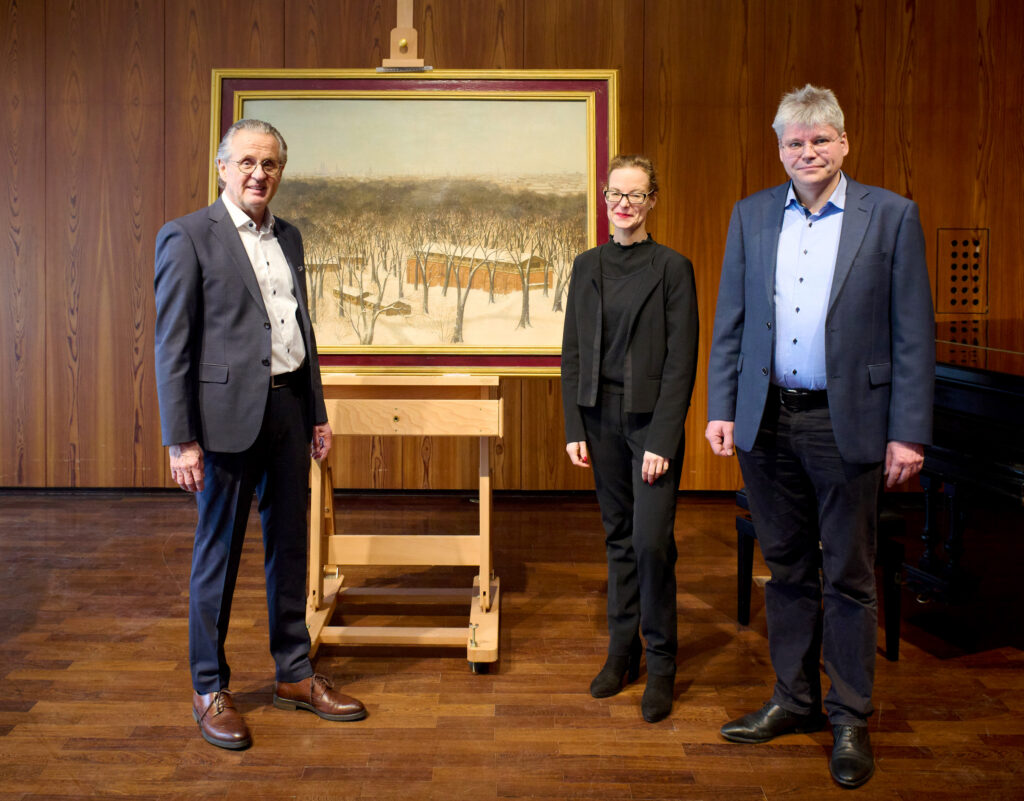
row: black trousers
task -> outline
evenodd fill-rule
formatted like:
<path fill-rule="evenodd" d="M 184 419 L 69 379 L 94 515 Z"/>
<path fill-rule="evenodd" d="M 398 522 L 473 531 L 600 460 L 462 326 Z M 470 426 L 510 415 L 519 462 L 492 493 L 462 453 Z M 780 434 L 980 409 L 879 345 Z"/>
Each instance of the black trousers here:
<path fill-rule="evenodd" d="M 874 568 L 882 463 L 856 464 L 843 461 L 836 446 L 828 407 L 795 412 L 779 406 L 776 390 L 772 390 L 755 446 L 750 452 L 737 451 L 761 550 L 772 575 L 765 590 L 770 655 L 777 678 L 772 701 L 800 715 L 821 708 L 820 654 L 832 685 L 824 703 L 832 724 L 862 725 L 871 712 L 877 633 L 877 604 Z"/>
<path fill-rule="evenodd" d="M 191 671 L 194 689 L 203 694 L 229 687 L 230 673 L 224 649 L 238 569 L 253 493 L 257 495 L 262 527 L 271 653 L 276 665 L 276 681 L 298 682 L 314 673 L 309 659 L 310 641 L 305 620 L 305 577 L 307 566 L 307 508 L 310 454 L 304 421 L 305 399 L 302 389 L 287 386 L 269 390 L 262 427 L 254 444 L 242 453 L 205 452 L 205 488 L 197 494 L 198 515 L 190 584 L 189 629 Z"/>
<path fill-rule="evenodd" d="M 683 443 L 675 454 L 657 454 L 670 459 L 670 469 L 650 486 L 641 477 L 645 440 L 651 414 L 628 414 L 622 411 L 623 395 L 602 391 L 597 407 L 581 408 L 604 530 L 608 565 L 608 590 L 607 609 L 610 655 L 627 655 L 634 640 L 642 633 L 645 644 L 648 674 L 674 676 L 678 646 L 675 564 L 677 557 L 674 529 L 677 490 L 681 473 Z"/>

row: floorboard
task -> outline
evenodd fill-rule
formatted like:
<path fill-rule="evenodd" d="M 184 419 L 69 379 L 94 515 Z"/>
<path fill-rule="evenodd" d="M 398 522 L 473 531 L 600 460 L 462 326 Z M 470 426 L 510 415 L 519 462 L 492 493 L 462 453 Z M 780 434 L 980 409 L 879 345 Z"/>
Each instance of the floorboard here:
<path fill-rule="evenodd" d="M 227 646 L 236 701 L 253 731 L 254 747 L 239 754 L 213 748 L 200 739 L 190 715 L 186 615 L 194 504 L 181 493 L 5 493 L 0 501 L 0 801 L 67 801 L 75 799 L 246 801 L 384 799 L 660 799 L 738 801 L 850 798 L 828 778 L 829 733 L 793 736 L 760 746 L 729 745 L 717 733 L 722 722 L 759 706 L 771 692 L 762 591 L 755 586 L 750 627 L 735 624 L 735 507 L 725 495 L 686 495 L 680 498 L 677 525 L 681 654 L 673 715 L 652 726 L 639 717 L 643 679 L 614 698 L 595 700 L 586 691 L 605 651 L 605 571 L 599 515 L 592 495 L 497 496 L 494 509 L 495 568 L 502 585 L 501 658 L 488 675 L 473 675 L 458 650 L 322 648 L 316 666 L 366 703 L 371 714 L 361 723 L 332 723 L 271 707 L 272 667 L 268 652 L 258 518 L 251 518 Z M 900 661 L 892 664 L 879 656 L 872 733 L 878 772 L 856 797 L 894 801 L 1024 798 L 1024 662 L 1016 613 L 1006 620 L 1006 598 L 1014 598 L 1020 535 L 1004 526 L 1004 537 L 978 536 L 968 555 L 992 592 L 962 606 L 921 605 L 906 591 Z M 461 495 L 339 495 L 335 505 L 339 530 L 421 533 L 470 533 L 476 524 L 476 506 Z M 378 586 L 470 586 L 473 571 L 459 568 L 376 568 L 346 570 L 348 583 Z M 408 622 L 412 616 L 369 606 L 344 611 L 346 625 Z M 462 626 L 463 609 L 426 609 L 430 621 Z"/>

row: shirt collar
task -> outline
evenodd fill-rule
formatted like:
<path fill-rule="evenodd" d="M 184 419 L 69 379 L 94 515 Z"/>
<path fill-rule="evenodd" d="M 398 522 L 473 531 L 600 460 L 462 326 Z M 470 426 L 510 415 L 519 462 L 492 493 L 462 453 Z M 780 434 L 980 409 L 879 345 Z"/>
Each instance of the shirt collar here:
<path fill-rule="evenodd" d="M 240 229 L 257 230 L 254 221 L 238 206 L 225 195 L 222 193 L 221 198 L 236 228 Z M 263 224 L 258 230 L 259 233 L 268 233 L 273 230 L 274 222 L 274 218 L 269 208 L 267 208 Z"/>
<path fill-rule="evenodd" d="M 822 209 L 815 215 L 810 215 L 801 205 L 794 192 L 792 181 L 790 181 L 785 204 L 786 209 L 793 207 L 803 212 L 808 216 L 824 216 L 829 213 L 840 212 L 844 211 L 847 188 L 847 180 L 844 174 L 841 170 L 840 180 Z"/>

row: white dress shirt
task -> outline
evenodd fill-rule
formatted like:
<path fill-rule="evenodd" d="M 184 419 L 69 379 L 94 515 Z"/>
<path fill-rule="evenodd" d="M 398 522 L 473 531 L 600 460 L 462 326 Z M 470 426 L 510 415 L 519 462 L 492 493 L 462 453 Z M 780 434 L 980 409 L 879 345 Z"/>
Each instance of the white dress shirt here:
<path fill-rule="evenodd" d="M 307 356 L 296 314 L 298 306 L 295 295 L 293 274 L 274 232 L 274 219 L 268 207 L 262 226 L 258 228 L 252 219 L 226 196 L 222 195 L 222 199 L 238 232 L 257 279 L 269 319 L 272 337 L 271 374 L 276 375 L 293 372 L 301 366 Z"/>

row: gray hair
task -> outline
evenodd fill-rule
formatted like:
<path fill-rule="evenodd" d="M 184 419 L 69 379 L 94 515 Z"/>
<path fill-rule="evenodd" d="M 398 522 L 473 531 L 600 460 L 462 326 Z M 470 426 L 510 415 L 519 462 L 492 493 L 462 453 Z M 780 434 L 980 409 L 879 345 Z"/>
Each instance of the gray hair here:
<path fill-rule="evenodd" d="M 279 153 L 282 166 L 287 163 L 287 145 L 281 133 L 272 124 L 256 119 L 243 118 L 231 125 L 224 135 L 218 146 L 215 158 L 215 167 L 217 162 L 228 162 L 231 154 L 231 144 L 235 134 L 240 130 L 244 130 L 274 136 L 279 146 Z M 218 184 L 222 189 L 225 183 L 220 178 L 218 169 Z"/>
<path fill-rule="evenodd" d="M 815 87 L 809 83 L 802 88 L 794 90 L 782 96 L 772 127 L 780 141 L 787 126 L 793 124 L 806 126 L 831 125 L 841 136 L 845 131 L 843 112 L 833 92 L 826 88 Z"/>

